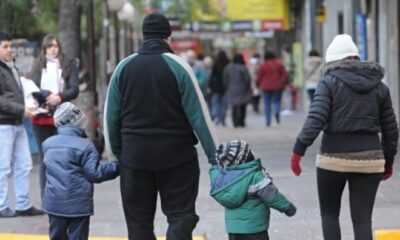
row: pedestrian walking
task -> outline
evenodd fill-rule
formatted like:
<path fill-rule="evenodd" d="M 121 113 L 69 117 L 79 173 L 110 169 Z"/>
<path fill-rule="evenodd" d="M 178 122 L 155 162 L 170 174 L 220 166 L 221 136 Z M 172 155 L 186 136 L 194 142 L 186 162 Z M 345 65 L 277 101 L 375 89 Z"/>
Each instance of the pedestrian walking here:
<path fill-rule="evenodd" d="M 252 98 L 252 102 L 251 102 L 254 112 L 258 114 L 260 112 L 259 109 L 259 105 L 261 96 L 261 92 L 259 88 L 256 83 L 257 81 L 257 73 L 259 68 L 261 64 L 261 55 L 258 53 L 254 53 L 250 59 L 249 62 L 249 70 L 251 78 L 251 82 L 252 94 L 253 94 Z"/>
<path fill-rule="evenodd" d="M 304 67 L 304 78 L 306 82 L 306 85 L 305 85 L 309 99 L 310 103 L 313 101 L 315 90 L 320 79 L 322 75 L 322 71 L 324 64 L 322 59 L 320 56 L 319 52 L 316 50 L 311 50 L 309 53 L 308 57 L 305 62 Z"/>
<path fill-rule="evenodd" d="M 217 55 L 215 62 L 212 69 L 210 79 L 209 86 L 211 98 L 211 116 L 213 120 L 217 125 L 221 124 L 223 126 L 227 125 L 226 124 L 225 120 L 226 116 L 226 108 L 225 94 L 225 90 L 223 82 L 223 72 L 225 68 L 230 62 L 224 50 L 220 50 Z"/>
<path fill-rule="evenodd" d="M 252 97 L 251 82 L 251 78 L 248 70 L 245 65 L 244 59 L 242 54 L 236 53 L 233 58 L 233 62 L 228 64 L 224 69 L 223 74 L 224 88 L 226 89 L 225 96 L 227 104 L 231 106 L 232 121 L 234 127 L 245 127 L 246 109 L 247 104 L 251 101 Z"/>
<path fill-rule="evenodd" d="M 39 148 L 40 166 L 40 172 L 39 174 L 41 194 L 42 195 L 46 181 L 45 166 L 43 163 L 43 156 L 42 143 L 49 137 L 57 134 L 57 129 L 54 125 L 53 117 L 52 116 L 56 107 L 63 102 L 71 101 L 77 97 L 79 93 L 78 62 L 76 59 L 68 57 L 63 53 L 59 40 L 53 35 L 49 34 L 43 38 L 40 54 L 33 64 L 31 71 L 26 78 L 32 79 L 41 91 L 35 95 L 41 107 L 48 110 L 46 112 L 33 117 L 31 119 L 34 135 Z"/>
<path fill-rule="evenodd" d="M 257 73 L 257 86 L 259 86 L 262 91 L 262 94 L 264 102 L 264 106 L 266 125 L 268 128 L 271 124 L 272 112 L 271 106 L 274 106 L 274 114 L 277 125 L 280 123 L 280 119 L 281 103 L 282 93 L 286 84 L 288 73 L 287 73 L 283 64 L 276 56 L 274 52 L 270 50 L 266 50 L 264 56 L 264 61 L 260 67 Z"/>
<path fill-rule="evenodd" d="M 27 133 L 23 124 L 23 117 L 33 117 L 35 114 L 35 110 L 26 106 L 25 107 L 23 91 L 19 75 L 12 58 L 12 37 L 8 33 L 0 32 L 0 130 L 1 134 L 0 141 L 0 218 L 20 216 L 28 216 L 43 215 L 42 211 L 32 206 L 29 194 L 29 175 L 32 168 L 32 162 Z M 13 177 L 14 192 L 16 201 L 15 212 L 9 207 L 8 192 L 8 176 L 12 171 Z"/>
<path fill-rule="evenodd" d="M 376 63 L 360 61 L 357 47 L 349 35 L 343 34 L 335 36 L 326 52 L 324 74 L 317 87 L 308 116 L 294 146 L 291 167 L 295 175 L 301 175 L 300 160 L 306 150 L 314 141 L 323 129 L 320 151 L 316 158 L 318 194 L 321 214 L 323 235 L 325 240 L 341 240 L 341 234 L 339 220 L 342 194 L 346 183 L 349 185 L 350 208 L 353 225 L 355 240 L 373 240 L 371 220 L 376 194 L 381 180 L 388 179 L 392 174 L 392 165 L 397 152 L 398 136 L 398 128 L 388 87 L 383 83 L 384 69 Z"/>
<path fill-rule="evenodd" d="M 195 210 L 195 202 L 198 194 L 199 176 L 199 166 L 197 152 L 195 146 L 199 139 L 210 163 L 215 163 L 214 155 L 217 142 L 208 110 L 193 71 L 186 61 L 173 53 L 170 47 L 171 35 L 171 27 L 165 16 L 155 11 L 145 17 L 142 24 L 142 29 L 144 41 L 138 52 L 121 61 L 115 70 L 111 79 L 106 100 L 104 121 L 105 131 L 106 148 L 119 159 L 121 166 L 121 193 L 129 239 L 155 240 L 154 229 L 154 219 L 158 193 L 160 196 L 162 211 L 166 215 L 169 226 L 166 235 L 167 240 L 183 240 L 192 239 L 192 232 L 199 219 Z"/>
<path fill-rule="evenodd" d="M 296 212 L 296 208 L 283 194 L 279 192 L 268 172 L 264 168 L 261 164 L 261 160 L 255 157 L 249 146 L 246 142 L 239 140 L 234 140 L 220 145 L 216 152 L 216 159 L 217 165 L 212 166 L 210 170 L 211 187 L 210 194 L 218 203 L 225 207 L 225 222 L 226 230 L 229 236 L 229 240 L 269 240 L 268 230 L 270 221 L 270 209 L 272 208 L 284 213 L 288 216 L 293 216 Z"/>
<path fill-rule="evenodd" d="M 115 178 L 119 175 L 118 162 L 114 161 L 100 164 L 100 156 L 94 145 L 87 137 L 83 128 L 85 123 L 85 117 L 82 111 L 70 102 L 65 102 L 58 106 L 53 116 L 55 125 L 58 130 L 58 134 L 49 138 L 43 142 L 44 162 L 46 169 L 46 182 L 42 202 L 43 210 L 48 214 L 49 220 L 49 234 L 50 240 L 71 239 L 87 240 L 89 236 L 89 230 L 90 216 L 94 214 L 93 207 L 93 194 L 94 192 L 93 183 L 98 183 Z"/>

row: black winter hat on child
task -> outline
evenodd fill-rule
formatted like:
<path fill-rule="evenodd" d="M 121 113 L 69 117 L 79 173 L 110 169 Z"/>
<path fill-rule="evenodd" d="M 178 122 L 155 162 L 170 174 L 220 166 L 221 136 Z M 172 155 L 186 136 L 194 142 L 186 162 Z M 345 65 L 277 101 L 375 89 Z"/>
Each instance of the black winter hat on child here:
<path fill-rule="evenodd" d="M 142 28 L 143 36 L 145 40 L 148 39 L 164 39 L 168 38 L 171 34 L 171 27 L 167 18 L 163 15 L 159 13 L 155 12 L 146 16 L 143 21 Z"/>
<path fill-rule="evenodd" d="M 247 162 L 253 160 L 254 160 L 254 156 L 249 146 L 249 144 L 244 141 L 240 140 L 234 140 L 230 142 L 225 142 L 220 145 L 216 151 L 216 161 L 221 168 L 226 168 L 227 166 L 236 165 Z"/>

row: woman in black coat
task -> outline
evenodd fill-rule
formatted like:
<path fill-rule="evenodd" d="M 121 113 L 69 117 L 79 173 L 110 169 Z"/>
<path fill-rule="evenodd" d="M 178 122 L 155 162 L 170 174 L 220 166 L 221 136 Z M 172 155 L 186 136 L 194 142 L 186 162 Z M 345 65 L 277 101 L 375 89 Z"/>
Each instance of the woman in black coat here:
<path fill-rule="evenodd" d="M 341 236 L 339 220 L 342 193 L 347 183 L 349 187 L 350 208 L 353 225 L 355 240 L 373 240 L 371 219 L 375 199 L 380 181 L 387 179 L 392 175 L 392 165 L 397 152 L 398 134 L 398 127 L 392 105 L 388 87 L 381 81 L 384 75 L 384 69 L 375 62 L 360 62 L 358 54 L 358 49 L 348 34 L 335 36 L 326 53 L 326 63 L 323 77 L 319 83 L 307 118 L 294 146 L 291 162 L 293 172 L 297 175 L 301 174 L 300 161 L 306 150 L 314 141 L 322 130 L 323 132 L 320 150 L 316 158 L 318 191 L 324 240 L 340 240 Z"/>
<path fill-rule="evenodd" d="M 28 75 L 28 78 L 33 80 L 37 86 L 41 89 L 41 95 L 43 102 L 38 103 L 44 108 L 48 110 L 48 113 L 42 114 L 31 118 L 34 133 L 39 149 L 41 163 L 40 174 L 40 180 L 41 192 L 43 192 L 44 186 L 46 181 L 45 168 L 43 161 L 42 142 L 49 137 L 57 134 L 57 130 L 54 124 L 52 113 L 56 107 L 63 102 L 67 102 L 77 98 L 79 93 L 78 60 L 68 57 L 63 54 L 59 40 L 54 36 L 50 34 L 43 38 L 41 51 L 38 57 L 34 63 L 31 71 Z"/>

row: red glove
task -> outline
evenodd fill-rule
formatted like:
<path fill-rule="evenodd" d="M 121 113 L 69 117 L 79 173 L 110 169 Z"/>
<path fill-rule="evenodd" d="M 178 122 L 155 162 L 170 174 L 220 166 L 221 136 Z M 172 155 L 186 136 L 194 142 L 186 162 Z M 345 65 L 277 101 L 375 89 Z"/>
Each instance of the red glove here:
<path fill-rule="evenodd" d="M 385 168 L 382 178 L 382 180 L 386 180 L 392 176 L 393 172 L 393 167 L 391 166 L 385 166 Z"/>
<path fill-rule="evenodd" d="M 299 176 L 301 173 L 301 169 L 300 164 L 301 156 L 295 153 L 293 153 L 291 160 L 291 168 L 293 172 L 296 176 Z"/>

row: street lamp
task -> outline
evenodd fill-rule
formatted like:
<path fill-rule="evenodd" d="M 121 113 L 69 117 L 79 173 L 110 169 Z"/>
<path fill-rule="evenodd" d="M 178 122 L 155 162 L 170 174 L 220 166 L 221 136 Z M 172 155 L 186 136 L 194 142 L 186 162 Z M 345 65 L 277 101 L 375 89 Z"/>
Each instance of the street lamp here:
<path fill-rule="evenodd" d="M 124 46 L 125 44 L 124 54 L 125 56 L 129 55 L 132 50 L 132 26 L 131 26 L 134 21 L 135 17 L 135 10 L 134 6 L 130 3 L 126 2 L 121 9 L 117 12 L 118 18 L 119 20 L 123 22 L 124 30 Z"/>
<path fill-rule="evenodd" d="M 121 9 L 123 6 L 127 1 L 128 0 L 107 0 L 107 4 L 110 11 L 115 12 Z"/>

